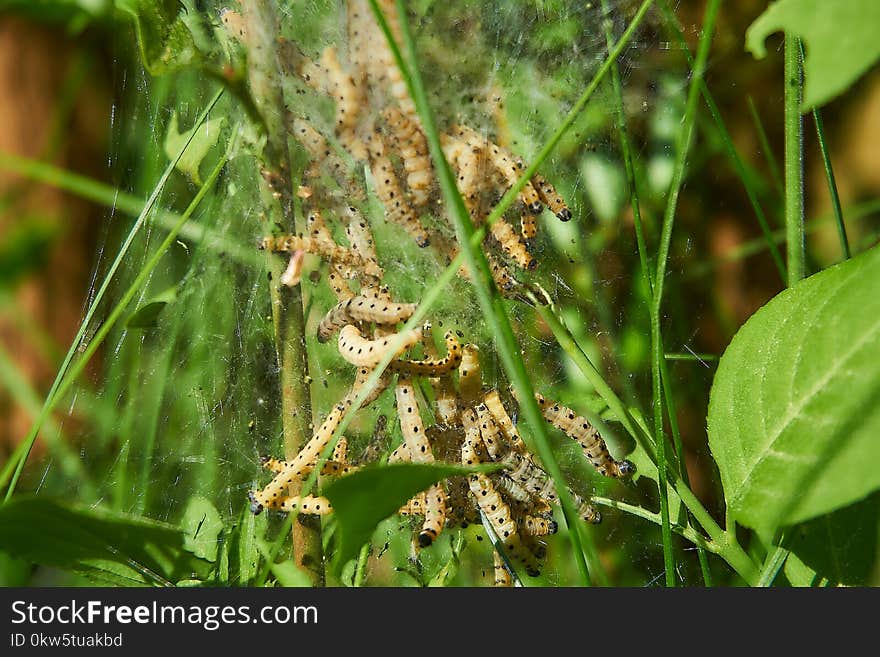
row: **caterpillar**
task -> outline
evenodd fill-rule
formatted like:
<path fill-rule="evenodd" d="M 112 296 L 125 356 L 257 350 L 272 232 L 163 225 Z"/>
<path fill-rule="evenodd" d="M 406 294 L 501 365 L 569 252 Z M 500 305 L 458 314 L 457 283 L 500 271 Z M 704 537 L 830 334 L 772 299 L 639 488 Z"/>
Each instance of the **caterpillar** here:
<path fill-rule="evenodd" d="M 488 476 L 478 473 L 469 476 L 471 491 L 479 506 L 506 550 L 514 560 L 520 562 L 524 567 L 528 575 L 535 577 L 540 574 L 540 564 L 539 559 L 523 542 L 517 532 L 517 527 L 509 507 L 495 488 Z"/>
<path fill-rule="evenodd" d="M 380 272 L 376 263 L 365 260 L 352 250 L 320 239 L 287 234 L 263 238 L 259 248 L 273 252 L 281 252 L 292 253 L 298 251 L 315 254 L 332 263 L 347 268 L 348 277 L 353 277 L 362 272 L 371 276 L 379 276 Z"/>
<path fill-rule="evenodd" d="M 610 454 L 604 441 L 597 430 L 592 426 L 586 418 L 579 416 L 571 409 L 551 401 L 536 393 L 535 397 L 546 420 L 565 433 L 574 440 L 579 443 L 587 458 L 600 474 L 611 477 L 625 477 L 631 475 L 634 471 L 634 465 L 629 461 L 616 461 Z"/>
<path fill-rule="evenodd" d="M 378 268 L 378 263 L 373 236 L 369 225 L 358 210 L 354 206 L 348 205 L 344 211 L 347 221 L 346 232 L 351 248 L 365 260 L 375 262 Z M 381 279 L 381 274 L 376 278 Z M 379 269 L 381 273 L 381 267 Z"/>
<path fill-rule="evenodd" d="M 483 402 L 486 406 L 500 427 L 511 446 L 514 450 L 520 453 L 526 453 L 527 449 L 514 424 L 504 407 L 497 390 L 493 390 L 484 395 Z"/>
<path fill-rule="evenodd" d="M 401 428 L 409 458 L 414 463 L 429 463 L 434 461 L 433 455 L 419 412 L 412 380 L 407 377 L 401 377 L 398 381 L 395 391 L 396 402 Z"/>
<path fill-rule="evenodd" d="M 334 455 L 331 460 L 325 461 L 321 471 L 321 475 L 336 476 L 341 476 L 355 472 L 360 468 L 357 466 L 345 464 L 344 459 L 337 459 L 334 450 Z M 285 470 L 290 464 L 286 461 L 268 457 L 261 458 L 262 465 L 267 469 L 276 474 Z M 314 469 L 315 463 L 309 463 L 301 474 L 305 474 Z M 345 438 L 343 437 L 340 442 Z"/>
<path fill-rule="evenodd" d="M 492 460 L 497 460 L 501 454 L 503 448 L 502 439 L 502 433 L 499 428 L 493 417 L 484 403 L 480 403 L 475 408 L 480 426 L 480 431 L 483 444 Z"/>
<path fill-rule="evenodd" d="M 340 188 L 346 190 L 353 189 L 359 191 L 357 186 L 353 185 L 348 176 L 348 169 L 344 162 L 331 148 L 323 135 L 319 132 L 306 120 L 295 116 L 292 121 L 292 133 L 314 160 L 304 174 L 307 180 L 318 179 L 321 168 L 327 172 Z"/>
<path fill-rule="evenodd" d="M 320 322 L 317 331 L 317 338 L 319 342 L 324 343 L 337 331 L 347 324 L 351 324 L 357 321 L 372 322 L 385 325 L 393 325 L 408 319 L 416 309 L 417 304 L 396 304 L 379 302 L 374 298 L 370 299 L 362 296 L 355 296 L 344 301 L 340 302 L 329 311 Z"/>
<path fill-rule="evenodd" d="M 385 207 L 387 220 L 400 226 L 414 239 L 419 247 L 427 247 L 430 243 L 430 238 L 415 212 L 401 191 L 399 182 L 391 161 L 385 153 L 385 147 L 382 137 L 375 133 L 371 145 L 371 170 L 375 183 L 377 195 Z"/>
<path fill-rule="evenodd" d="M 294 459 L 287 463 L 286 467 L 277 473 L 271 482 L 260 491 L 249 491 L 250 510 L 257 516 L 264 508 L 278 508 L 286 496 L 284 492 L 292 484 L 301 477 L 302 473 L 308 470 L 309 464 L 316 462 L 320 454 L 330 441 L 350 402 L 346 402 L 335 405 L 322 425 Z"/>
<path fill-rule="evenodd" d="M 509 188 L 517 183 L 520 176 L 520 171 L 525 168 L 522 160 L 481 134 L 466 126 L 457 125 L 452 128 L 459 139 L 473 148 L 485 149 L 489 160 L 495 168 L 505 179 Z M 518 197 L 531 214 L 539 214 L 543 208 L 538 193 L 531 182 L 526 182 Z"/>
<path fill-rule="evenodd" d="M 409 456 L 409 460 L 415 463 L 429 463 L 435 461 L 419 412 L 412 380 L 403 376 L 396 386 L 395 393 L 401 429 Z M 441 484 L 434 484 L 425 492 L 425 519 L 418 538 L 420 547 L 427 547 L 436 539 L 446 522 L 446 496 Z"/>
<path fill-rule="evenodd" d="M 346 398 L 352 400 L 359 394 L 361 389 L 366 383 L 373 370 L 368 367 L 359 367 L 356 374 L 355 381 Z M 373 389 L 371 390 L 360 405 L 362 408 L 367 406 L 377 399 L 384 391 L 387 387 L 389 383 L 389 376 L 384 372 L 379 378 Z"/>
<path fill-rule="evenodd" d="M 396 143 L 398 152 L 407 175 L 407 184 L 414 204 L 417 209 L 423 208 L 427 205 L 434 182 L 434 175 L 430 157 L 425 137 L 416 123 L 412 121 L 397 108 L 392 106 L 385 109 L 383 117 L 387 123 L 391 137 Z"/>
<path fill-rule="evenodd" d="M 373 340 L 365 339 L 355 325 L 348 324 L 339 333 L 338 344 L 339 350 L 344 359 L 357 366 L 372 367 L 379 363 L 394 343 L 399 344 L 393 356 L 398 356 L 411 347 L 421 339 L 421 329 L 415 329 Z"/>
<path fill-rule="evenodd" d="M 526 246 L 523 242 L 521 236 L 517 234 L 511 226 L 502 218 L 492 224 L 490 228 L 491 234 L 500 245 L 503 252 L 516 262 L 521 268 L 528 270 L 534 270 L 537 266 L 538 262 L 528 251 Z"/>
<path fill-rule="evenodd" d="M 410 375 L 438 376 L 447 373 L 458 367 L 462 359 L 462 350 L 454 332 L 448 331 L 445 335 L 447 353 L 445 357 L 437 359 L 430 358 L 421 360 L 395 360 L 390 363 L 390 369 Z"/>
<path fill-rule="evenodd" d="M 340 141 L 356 160 L 367 160 L 367 151 L 363 141 L 356 135 L 357 119 L 360 110 L 366 103 L 362 87 L 353 76 L 345 72 L 338 60 L 335 48 L 331 46 L 325 49 L 321 58 L 321 63 L 327 72 L 329 89 L 336 102 L 336 133 Z"/>
<path fill-rule="evenodd" d="M 466 344 L 462 351 L 462 358 L 459 367 L 459 391 L 462 402 L 465 406 L 473 406 L 479 398 L 481 386 L 481 375 L 479 357 L 479 350 L 477 346 L 472 344 Z"/>
<path fill-rule="evenodd" d="M 533 176 L 532 181 L 535 185 L 542 201 L 561 221 L 566 222 L 571 220 L 572 214 L 562 198 L 558 194 L 555 188 L 542 176 L 538 174 Z"/>

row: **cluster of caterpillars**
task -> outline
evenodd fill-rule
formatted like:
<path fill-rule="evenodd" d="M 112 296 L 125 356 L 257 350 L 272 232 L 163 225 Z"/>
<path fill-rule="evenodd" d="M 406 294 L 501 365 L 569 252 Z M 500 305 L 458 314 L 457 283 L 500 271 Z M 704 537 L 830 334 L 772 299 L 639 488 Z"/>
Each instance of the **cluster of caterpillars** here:
<path fill-rule="evenodd" d="M 333 511 L 326 497 L 300 494 L 303 482 L 315 469 L 344 416 L 356 402 L 362 410 L 392 385 L 403 441 L 388 457 L 388 462 L 497 463 L 502 470 L 450 478 L 417 495 L 401 508 L 399 513 L 423 518 L 416 540 L 421 547 L 430 546 L 445 527 L 489 524 L 507 558 L 531 575 L 539 574 L 545 553 L 543 537 L 557 532 L 551 506 L 559 500 L 554 483 L 523 441 L 497 389 L 483 388 L 477 347 L 459 342 L 463 335 L 450 331 L 444 335 L 445 353 L 439 354 L 429 324 L 405 332 L 399 327 L 415 313 L 416 304 L 395 300 L 386 285 L 367 212 L 365 180 L 356 173 L 366 166 L 386 220 L 401 226 L 420 247 L 433 247 L 450 262 L 458 249 L 439 229 L 436 220 L 445 214 L 420 120 L 396 64 L 365 0 L 348 0 L 347 11 L 347 64 L 342 63 L 334 46 L 327 48 L 318 59 L 307 59 L 291 41 L 278 44 L 284 70 L 333 99 L 335 108 L 333 135 L 325 134 L 308 117 L 289 112 L 289 131 L 310 156 L 299 193 L 308 221 L 304 234 L 267 236 L 259 246 L 272 252 L 290 254 L 290 265 L 280 283 L 297 285 L 305 253 L 317 256 L 327 265 L 327 281 L 337 300 L 317 325 L 317 340 L 323 344 L 335 338 L 340 355 L 355 368 L 354 380 L 346 396 L 333 407 L 299 453 L 287 462 L 265 457 L 262 464 L 275 476 L 262 490 L 248 493 L 253 513 L 266 509 L 322 515 Z M 458 185 L 474 223 L 481 224 L 526 167 L 519 157 L 468 126 L 454 124 L 442 136 L 442 149 L 457 176 Z M 531 270 L 538 265 L 529 248 L 537 233 L 537 218 L 546 206 L 562 221 L 571 220 L 571 211 L 547 180 L 537 174 L 526 183 L 510 213 L 520 215 L 516 229 L 506 215 L 489 227 L 485 251 L 496 283 L 501 291 L 514 297 L 518 282 L 512 268 Z M 606 477 L 625 477 L 633 471 L 630 462 L 614 460 L 593 426 L 571 410 L 538 396 L 545 418 L 581 445 L 588 460 Z M 321 476 L 343 477 L 361 466 L 348 460 L 347 440 L 342 436 L 320 471 Z M 396 40 L 401 41 L 400 23 L 393 0 L 378 1 Z M 421 383 L 433 387 L 432 423 L 423 421 Z M 366 398 L 358 402 L 359 393 L 391 350 L 389 363 Z M 582 519 L 595 524 L 601 516 L 589 502 L 574 495 Z M 510 575 L 496 553 L 496 584 L 510 583 Z M 336 241 L 324 214 L 345 232 L 347 245 Z"/>

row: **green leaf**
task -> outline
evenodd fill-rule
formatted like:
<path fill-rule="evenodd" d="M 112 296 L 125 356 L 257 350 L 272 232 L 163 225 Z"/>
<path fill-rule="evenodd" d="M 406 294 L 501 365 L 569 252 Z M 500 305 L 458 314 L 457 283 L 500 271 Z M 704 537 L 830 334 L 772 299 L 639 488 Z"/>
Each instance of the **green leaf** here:
<path fill-rule="evenodd" d="M 223 529 L 223 524 L 220 514 L 211 502 L 204 497 L 196 496 L 189 499 L 181 524 L 184 533 L 184 548 L 201 558 L 213 562 L 217 559 L 218 545 L 218 538 Z"/>
<path fill-rule="evenodd" d="M 210 571 L 210 564 L 191 555 L 184 548 L 184 537 L 179 528 L 153 521 L 104 510 L 73 506 L 42 498 L 18 497 L 0 508 L 0 550 L 31 562 L 80 573 L 103 585 L 122 586 L 170 585 L 179 580 L 194 578 L 203 579 Z"/>
<path fill-rule="evenodd" d="M 288 560 L 280 563 L 275 563 L 270 566 L 270 570 L 281 586 L 285 587 L 310 588 L 312 584 L 308 574 L 297 566 L 293 561 Z"/>
<path fill-rule="evenodd" d="M 198 59 L 199 53 L 196 47 L 191 33 L 184 20 L 183 5 L 177 0 L 116 0 L 116 7 L 131 16 L 134 20 L 137 38 L 144 66 L 153 75 L 159 75 L 186 67 Z"/>
<path fill-rule="evenodd" d="M 804 41 L 806 56 L 804 64 L 805 82 L 804 111 L 824 104 L 845 90 L 874 64 L 880 55 L 880 40 L 876 37 L 880 29 L 880 2 L 871 0 L 779 0 L 754 21 L 746 33 L 746 47 L 758 58 L 763 58 L 766 53 L 764 42 L 769 34 L 779 30 L 796 35 Z"/>
<path fill-rule="evenodd" d="M 176 168 L 188 176 L 193 183 L 197 185 L 202 184 L 199 172 L 199 167 L 211 148 L 217 143 L 225 120 L 222 116 L 205 122 L 191 129 L 181 133 L 178 128 L 178 117 L 176 112 L 172 114 L 167 130 L 164 145 L 166 156 L 172 160 L 189 141 L 189 143 L 178 160 Z"/>
<path fill-rule="evenodd" d="M 878 525 L 880 514 L 880 495 L 876 493 L 857 503 L 811 520 L 792 529 L 786 544 L 792 552 L 796 554 L 803 564 L 821 577 L 827 578 L 831 583 L 849 585 L 867 585 L 876 556 Z"/>
<path fill-rule="evenodd" d="M 337 572 L 345 562 L 356 556 L 362 545 L 368 542 L 377 525 L 384 519 L 395 513 L 412 497 L 437 482 L 449 477 L 496 469 L 497 466 L 468 467 L 442 464 L 409 464 L 405 463 L 378 467 L 367 467 L 334 482 L 323 492 L 333 507 L 336 518 L 338 543 L 334 561 Z"/>
<path fill-rule="evenodd" d="M 754 315 L 737 333 L 720 361 L 711 392 L 708 416 L 709 445 L 719 468 L 727 504 L 737 520 L 770 535 L 778 526 L 798 523 L 855 502 L 880 487 L 880 309 L 880 246 L 861 255 L 810 277 L 778 295 Z"/>
<path fill-rule="evenodd" d="M 177 295 L 177 291 L 176 287 L 172 287 L 158 295 L 151 300 L 135 310 L 125 323 L 128 328 L 154 328 L 158 326 L 158 318 L 167 305 L 175 300 Z"/>

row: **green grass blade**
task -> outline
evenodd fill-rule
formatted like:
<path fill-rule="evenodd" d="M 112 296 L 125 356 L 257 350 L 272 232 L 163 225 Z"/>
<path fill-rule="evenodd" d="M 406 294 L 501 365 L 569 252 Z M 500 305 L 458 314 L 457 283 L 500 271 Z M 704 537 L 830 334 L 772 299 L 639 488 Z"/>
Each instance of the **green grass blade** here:
<path fill-rule="evenodd" d="M 108 208 L 116 209 L 130 216 L 139 217 L 144 213 L 147 202 L 136 196 L 116 189 L 111 186 L 83 175 L 77 174 L 44 162 L 6 153 L 0 151 L 0 168 L 8 170 L 28 178 L 60 189 Z M 252 248 L 245 247 L 217 232 L 194 222 L 186 222 L 179 233 L 180 237 L 223 253 L 243 264 L 253 266 L 262 266 L 264 258 Z M 173 228 L 179 220 L 179 215 L 166 209 L 156 207 L 150 222 L 166 231 Z"/>
<path fill-rule="evenodd" d="M 784 194 L 784 185 L 782 179 L 778 162 L 771 146 L 765 129 L 752 97 L 748 96 L 747 100 L 751 117 L 754 124 L 759 143 L 766 158 L 774 184 L 781 198 Z"/>
<path fill-rule="evenodd" d="M 813 108 L 812 113 L 816 130 L 818 143 L 823 161 L 823 165 L 832 205 L 836 225 L 844 258 L 848 259 L 852 257 L 838 191 L 832 165 L 825 138 L 824 123 L 818 108 Z"/>

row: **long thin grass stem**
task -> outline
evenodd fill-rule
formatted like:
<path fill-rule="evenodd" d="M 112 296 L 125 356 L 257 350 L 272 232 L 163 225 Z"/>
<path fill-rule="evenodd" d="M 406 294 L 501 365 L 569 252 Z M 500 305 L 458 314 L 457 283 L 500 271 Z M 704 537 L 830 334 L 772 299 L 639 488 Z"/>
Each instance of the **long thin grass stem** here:
<path fill-rule="evenodd" d="M 801 111 L 802 97 L 801 49 L 798 37 L 786 33 L 784 51 L 784 154 L 786 251 L 787 255 L 788 286 L 792 286 L 805 277 L 805 245 L 803 191 L 803 124 Z"/>

